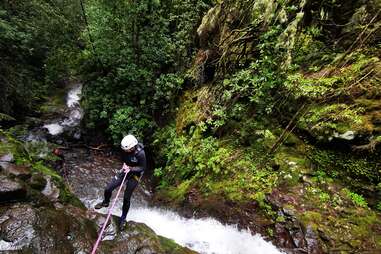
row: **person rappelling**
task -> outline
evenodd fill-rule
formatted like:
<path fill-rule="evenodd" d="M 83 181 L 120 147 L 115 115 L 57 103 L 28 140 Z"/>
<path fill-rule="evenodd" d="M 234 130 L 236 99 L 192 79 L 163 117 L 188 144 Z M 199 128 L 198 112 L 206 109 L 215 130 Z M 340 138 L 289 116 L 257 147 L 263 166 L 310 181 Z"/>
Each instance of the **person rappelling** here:
<path fill-rule="evenodd" d="M 135 136 L 131 135 L 127 135 L 122 139 L 121 143 L 121 147 L 123 151 L 122 156 L 123 165 L 121 170 L 112 179 L 105 189 L 104 193 L 104 197 L 103 201 L 95 205 L 95 209 L 100 209 L 103 207 L 108 207 L 109 205 L 113 190 L 122 184 L 125 179 L 126 185 L 123 202 L 122 212 L 121 216 L 119 220 L 119 227 L 122 231 L 125 227 L 127 214 L 129 210 L 130 206 L 130 200 L 133 192 L 137 186 L 145 170 L 147 165 L 145 152 L 144 147 L 141 143 L 139 143 Z"/>

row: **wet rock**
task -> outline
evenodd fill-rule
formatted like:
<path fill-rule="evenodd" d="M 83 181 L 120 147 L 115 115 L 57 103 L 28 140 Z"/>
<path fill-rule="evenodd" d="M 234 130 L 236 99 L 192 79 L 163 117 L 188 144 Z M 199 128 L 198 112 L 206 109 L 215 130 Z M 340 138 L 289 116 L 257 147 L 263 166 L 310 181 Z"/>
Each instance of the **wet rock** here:
<path fill-rule="evenodd" d="M 170 240 L 163 237 L 160 237 L 155 234 L 154 231 L 142 223 L 138 223 L 131 221 L 129 221 L 125 229 L 117 235 L 117 237 L 111 242 L 106 243 L 103 248 L 105 253 L 122 254 L 178 254 L 194 254 L 198 253 L 186 248 L 182 247 L 174 243 Z"/>
<path fill-rule="evenodd" d="M 14 160 L 13 154 L 12 153 L 8 153 L 2 154 L 0 152 L 0 171 L 2 171 L 2 170 L 7 168 Z"/>
<path fill-rule="evenodd" d="M 276 223 L 275 226 L 275 232 L 274 232 L 277 237 L 277 240 L 276 240 L 279 247 L 290 249 L 295 248 L 293 241 L 288 231 L 285 227 L 285 226 L 280 223 Z"/>
<path fill-rule="evenodd" d="M 10 163 L 14 162 L 14 157 L 12 153 L 7 153 L 0 156 L 0 162 L 6 162 Z"/>
<path fill-rule="evenodd" d="M 305 240 L 307 243 L 308 254 L 322 254 L 321 247 L 320 249 L 318 238 L 315 233 L 311 225 L 307 225 L 305 235 Z"/>
<path fill-rule="evenodd" d="M 347 140 L 353 140 L 355 137 L 355 132 L 350 130 L 342 134 L 335 132 L 333 134 L 335 138 L 337 138 Z"/>
<path fill-rule="evenodd" d="M 303 175 L 302 180 L 305 184 L 307 184 L 311 186 L 313 185 L 313 182 L 309 176 L 305 175 Z"/>
<path fill-rule="evenodd" d="M 26 180 L 31 177 L 31 172 L 30 167 L 22 165 L 8 164 L 5 166 L 3 166 L 4 171 L 8 174 L 15 176 L 24 180 Z"/>
<path fill-rule="evenodd" d="M 26 197 L 26 190 L 20 183 L 16 181 L 11 179 L 5 175 L 0 175 L 0 202 L 6 202 L 18 200 L 23 199 Z"/>
<path fill-rule="evenodd" d="M 33 174 L 29 181 L 29 185 L 34 189 L 41 191 L 44 189 L 47 183 L 47 181 L 42 174 L 38 173 L 34 174 Z"/>
<path fill-rule="evenodd" d="M 51 179 L 51 176 L 47 176 L 45 177 L 46 181 L 46 185 L 44 189 L 42 190 L 42 194 L 44 194 L 49 200 L 54 201 L 58 201 L 59 195 L 60 195 L 60 191 Z"/>
<path fill-rule="evenodd" d="M 23 253 L 88 253 L 93 243 L 96 236 L 96 230 L 93 223 L 86 218 L 86 214 L 84 210 L 77 209 L 66 206 L 61 209 L 55 209 L 51 207 L 44 207 L 36 208 L 28 204 L 17 204 L 0 208 L 0 254 L 4 251 L 19 251 Z"/>
<path fill-rule="evenodd" d="M 32 240 L 36 233 L 33 226 L 37 219 L 36 214 L 30 205 L 16 205 L 3 210 L 5 211 L 0 214 L 0 251 L 20 250 L 27 246 L 31 244 Z"/>

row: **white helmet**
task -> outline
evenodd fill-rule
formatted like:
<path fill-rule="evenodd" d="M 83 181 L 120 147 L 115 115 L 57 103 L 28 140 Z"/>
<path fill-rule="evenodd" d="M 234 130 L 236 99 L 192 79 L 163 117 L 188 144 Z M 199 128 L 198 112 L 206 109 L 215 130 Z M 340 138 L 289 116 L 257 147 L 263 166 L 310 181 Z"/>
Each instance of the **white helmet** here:
<path fill-rule="evenodd" d="M 138 140 L 134 137 L 136 136 L 130 135 L 128 135 L 124 137 L 121 142 L 121 148 L 124 150 L 128 150 L 134 147 L 138 144 Z"/>

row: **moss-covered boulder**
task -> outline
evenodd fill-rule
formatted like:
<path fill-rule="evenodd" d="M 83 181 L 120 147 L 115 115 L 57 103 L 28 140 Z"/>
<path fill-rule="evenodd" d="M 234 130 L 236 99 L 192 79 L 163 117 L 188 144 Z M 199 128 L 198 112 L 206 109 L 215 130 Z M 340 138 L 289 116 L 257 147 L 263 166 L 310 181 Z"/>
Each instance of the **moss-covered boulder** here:
<path fill-rule="evenodd" d="M 89 253 L 98 236 L 98 230 L 102 227 L 106 216 L 86 210 L 83 204 L 71 192 L 61 176 L 47 165 L 45 160 L 38 160 L 29 154 L 23 143 L 16 140 L 8 132 L 2 132 L 4 136 L 0 148 L 4 155 L 12 154 L 16 160 L 7 160 L 0 174 L 0 252 L 31 253 Z M 100 246 L 98 253 L 134 253 L 191 254 L 196 253 L 188 249 L 181 247 L 170 240 L 157 235 L 146 225 L 139 223 L 129 222 L 127 227 L 122 231 L 118 230 L 116 224 L 118 219 L 114 218 L 108 226 Z"/>
<path fill-rule="evenodd" d="M 198 253 L 186 248 L 180 246 L 173 241 L 164 237 L 159 236 L 154 233 L 154 231 L 142 223 L 137 223 L 130 220 L 123 231 L 117 233 L 115 237 L 112 241 L 106 241 L 102 242 L 102 249 L 105 253 L 124 254 L 143 253 L 174 254 L 194 254 Z M 117 221 L 117 217 L 113 222 Z"/>

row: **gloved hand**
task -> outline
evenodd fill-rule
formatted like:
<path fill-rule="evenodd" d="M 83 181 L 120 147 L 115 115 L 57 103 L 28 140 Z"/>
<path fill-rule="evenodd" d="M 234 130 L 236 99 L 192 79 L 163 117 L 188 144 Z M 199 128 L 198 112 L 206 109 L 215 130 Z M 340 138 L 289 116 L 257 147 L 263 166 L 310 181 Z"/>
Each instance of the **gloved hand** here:
<path fill-rule="evenodd" d="M 122 171 L 123 169 L 124 173 L 128 173 L 130 171 L 130 167 L 124 163 L 123 164 Z"/>

